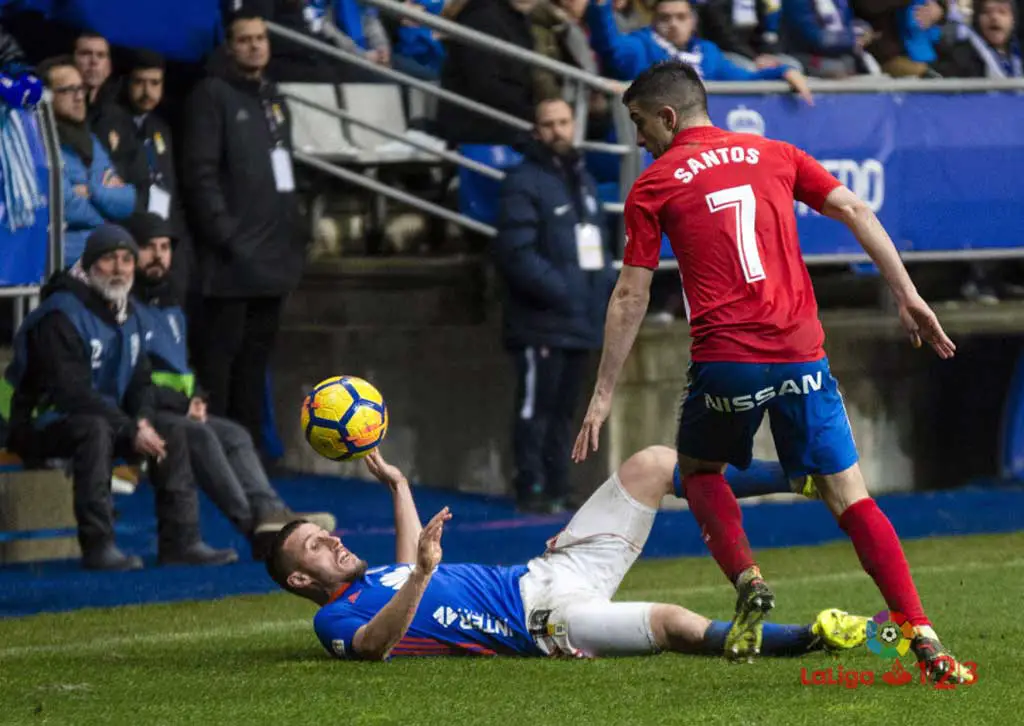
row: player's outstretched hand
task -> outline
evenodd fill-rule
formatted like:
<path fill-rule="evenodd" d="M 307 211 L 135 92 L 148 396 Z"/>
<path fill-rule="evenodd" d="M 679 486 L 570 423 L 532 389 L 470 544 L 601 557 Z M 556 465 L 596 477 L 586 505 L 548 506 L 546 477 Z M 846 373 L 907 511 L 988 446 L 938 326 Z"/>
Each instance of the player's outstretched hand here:
<path fill-rule="evenodd" d="M 420 533 L 418 544 L 416 566 L 418 571 L 427 574 L 432 573 L 442 559 L 442 549 L 440 544 L 444 523 L 452 518 L 449 508 L 445 507 L 433 517 Z"/>
<path fill-rule="evenodd" d="M 942 360 L 951 358 L 955 355 L 956 346 L 944 331 L 934 312 L 921 297 L 916 295 L 899 306 L 899 317 L 902 325 L 909 335 L 912 345 L 916 348 L 921 347 L 923 341 L 928 343 Z"/>
<path fill-rule="evenodd" d="M 599 447 L 599 437 L 602 426 L 609 414 L 611 405 L 611 397 L 602 395 L 595 390 L 589 405 L 587 412 L 573 449 L 572 458 L 577 463 L 584 461 L 591 451 L 597 451 Z"/>
<path fill-rule="evenodd" d="M 407 481 L 405 477 L 398 468 L 388 463 L 384 460 L 379 448 L 376 448 L 365 458 L 366 466 L 372 476 L 382 483 L 393 489 Z"/>

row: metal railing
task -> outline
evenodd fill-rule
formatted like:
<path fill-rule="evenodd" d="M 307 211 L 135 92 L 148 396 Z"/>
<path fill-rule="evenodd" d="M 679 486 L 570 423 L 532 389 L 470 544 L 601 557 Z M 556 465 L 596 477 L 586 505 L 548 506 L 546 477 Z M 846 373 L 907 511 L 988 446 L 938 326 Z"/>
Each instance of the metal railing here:
<path fill-rule="evenodd" d="M 642 171 L 642 155 L 635 143 L 635 129 L 619 99 L 618 83 L 431 14 L 412 9 L 394 0 L 361 0 L 385 13 L 434 29 L 449 38 L 563 77 L 565 96 L 576 108 L 577 149 L 610 154 L 621 157 L 619 190 L 624 194 Z M 271 33 L 320 53 L 412 88 L 521 132 L 533 130 L 530 122 L 399 71 L 383 67 L 343 49 L 273 23 L 267 23 Z M 814 93 L 974 93 L 994 91 L 1024 91 L 1024 79 L 898 79 L 886 77 L 861 77 L 836 81 L 809 79 L 809 86 Z M 304 152 L 295 152 L 296 160 L 363 188 L 493 238 L 497 233 L 495 227 L 384 185 L 372 177 L 330 163 Z M 505 179 L 505 172 L 454 152 L 444 150 L 380 129 L 343 110 L 331 108 L 293 94 L 285 94 L 288 99 L 350 123 L 370 127 L 375 133 L 397 140 L 432 156 L 497 180 Z M 626 143 L 586 141 L 586 91 L 595 91 L 609 96 L 615 138 Z M 783 81 L 706 82 L 708 94 L 727 95 L 791 93 L 791 87 Z M 968 254 L 976 259 L 1024 256 L 1024 250 L 963 251 L 906 253 L 907 259 L 934 260 L 957 259 Z M 837 264 L 867 261 L 860 253 L 809 256 L 808 264 Z M 623 202 L 603 204 L 604 211 L 618 215 L 621 239 Z M 672 259 L 664 266 L 675 265 Z"/>

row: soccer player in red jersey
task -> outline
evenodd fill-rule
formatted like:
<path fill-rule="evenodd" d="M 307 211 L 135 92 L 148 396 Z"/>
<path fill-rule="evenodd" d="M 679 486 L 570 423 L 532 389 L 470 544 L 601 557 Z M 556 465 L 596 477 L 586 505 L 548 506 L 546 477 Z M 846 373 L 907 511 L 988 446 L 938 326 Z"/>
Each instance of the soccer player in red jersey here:
<path fill-rule="evenodd" d="M 677 60 L 655 65 L 637 77 L 624 96 L 642 146 L 657 159 L 635 182 L 625 203 L 626 241 L 623 267 L 607 313 L 604 347 L 594 393 L 573 453 L 577 462 L 597 448 L 600 428 L 608 415 L 615 384 L 646 312 L 653 269 L 657 268 L 663 232 L 668 236 L 678 262 L 692 339 L 688 389 L 682 406 L 677 443 L 683 490 L 713 556 L 737 589 L 738 602 L 726 649 L 735 657 L 751 658 L 760 648 L 762 620 L 774 604 L 774 596 L 758 569 L 742 526 L 740 508 L 723 475 L 727 463 L 744 470 L 751 463 L 753 438 L 767 411 L 780 463 L 792 482 L 810 481 L 850 538 L 866 572 L 874 579 L 890 610 L 903 614 L 914 627 L 913 651 L 935 678 L 964 682 L 972 677 L 942 646 L 923 609 L 898 537 L 890 522 L 867 492 L 845 408 L 826 356 L 814 292 L 799 246 L 794 200 L 846 225 L 875 263 L 894 294 L 902 324 L 916 348 L 925 340 L 943 360 L 953 356 L 956 348 L 912 283 L 887 233 L 869 207 L 806 153 L 788 143 L 717 129 L 709 120 L 705 88 L 693 68 Z"/>

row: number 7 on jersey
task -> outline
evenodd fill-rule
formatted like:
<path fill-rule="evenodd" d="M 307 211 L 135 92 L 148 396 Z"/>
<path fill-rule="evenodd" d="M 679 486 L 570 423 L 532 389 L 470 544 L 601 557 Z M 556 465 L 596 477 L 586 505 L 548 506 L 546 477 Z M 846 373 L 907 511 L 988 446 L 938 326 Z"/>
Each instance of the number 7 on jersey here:
<path fill-rule="evenodd" d="M 746 282 L 750 283 L 767 279 L 758 251 L 756 233 L 756 199 L 750 184 L 715 191 L 706 195 L 706 200 L 711 213 L 734 211 L 736 224 L 736 232 L 735 237 L 739 258 Z"/>

